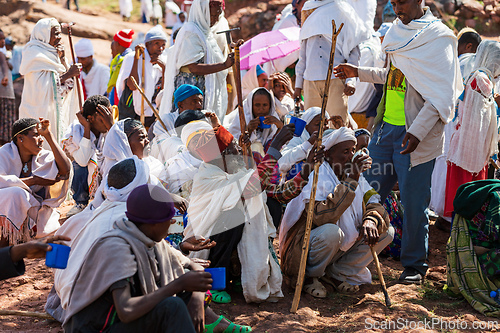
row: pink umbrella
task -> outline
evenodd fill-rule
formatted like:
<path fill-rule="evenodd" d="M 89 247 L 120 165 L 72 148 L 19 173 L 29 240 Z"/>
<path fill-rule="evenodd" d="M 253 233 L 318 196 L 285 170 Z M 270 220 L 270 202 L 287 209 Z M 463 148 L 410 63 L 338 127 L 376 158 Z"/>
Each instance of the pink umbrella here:
<path fill-rule="evenodd" d="M 283 29 L 261 33 L 247 41 L 240 47 L 240 67 L 243 71 L 249 69 L 253 66 L 262 64 L 285 56 L 299 49 L 300 45 L 299 37 L 300 33 L 300 28 L 296 27 L 292 27 Z"/>

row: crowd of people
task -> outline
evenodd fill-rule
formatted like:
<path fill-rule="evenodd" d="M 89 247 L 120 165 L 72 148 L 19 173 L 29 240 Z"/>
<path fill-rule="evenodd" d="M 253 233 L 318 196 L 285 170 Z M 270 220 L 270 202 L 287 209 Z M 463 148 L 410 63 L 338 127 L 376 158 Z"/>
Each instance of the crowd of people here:
<path fill-rule="evenodd" d="M 419 0 L 390 1 L 384 10 L 384 23 L 374 31 L 376 1 L 292 0 L 272 29 L 300 27 L 300 49 L 274 61 L 252 66 L 238 83 L 233 82 L 234 47 L 242 41 L 229 44 L 220 32 L 230 28 L 224 16 L 225 0 L 193 0 L 188 12 L 179 13 L 170 39 L 162 25 L 153 26 L 133 49 L 134 30 L 118 30 L 110 44 L 112 59 L 108 67 L 94 59 L 92 40 L 82 39 L 74 45 L 78 63 L 67 62 L 60 24 L 53 17 L 38 20 L 14 70 L 5 54 L 0 51 L 0 145 L 0 279 L 24 274 L 23 258 L 39 257 L 52 248 L 47 243 L 62 243 L 71 247 L 67 268 L 56 270 L 45 309 L 69 332 L 135 332 L 139 330 L 170 332 L 251 332 L 250 326 L 237 325 L 210 309 L 210 303 L 231 303 L 231 294 L 242 293 L 247 303 L 280 302 L 283 283 L 296 288 L 308 215 L 313 213 L 303 291 L 317 298 L 326 298 L 328 285 L 338 292 L 358 293 L 360 285 L 371 283 L 372 250 L 400 259 L 403 270 L 398 283 L 421 284 L 428 269 L 429 214 L 436 214 L 438 227 L 452 231 L 448 248 L 448 293 L 463 296 L 479 311 L 488 315 L 500 315 L 500 306 L 487 295 L 500 287 L 499 234 L 500 181 L 494 180 L 498 148 L 498 78 L 500 74 L 500 42 L 482 39 L 473 29 L 463 29 L 457 36 Z M 227 289 L 211 291 L 213 280 L 205 268 L 225 268 Z M 22 75 L 24 88 L 17 118 L 12 83 Z M 59 206 L 71 196 L 75 204 L 61 221 Z M 145 22 L 162 17 L 154 14 L 158 1 L 143 10 Z M 332 56 L 332 20 L 341 28 Z M 240 106 L 232 91 L 241 89 L 243 100 Z M 7 42 L 0 30 L 0 48 Z M 278 238 L 279 256 L 272 243 Z M 311 193 L 316 195 L 309 212 Z M 123 11 L 129 2 L 120 0 Z"/>

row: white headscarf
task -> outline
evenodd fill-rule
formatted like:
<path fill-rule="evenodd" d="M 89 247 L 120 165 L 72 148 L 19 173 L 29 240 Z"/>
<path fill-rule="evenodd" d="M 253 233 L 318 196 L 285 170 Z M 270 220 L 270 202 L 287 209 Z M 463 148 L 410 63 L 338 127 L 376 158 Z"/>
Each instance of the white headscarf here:
<path fill-rule="evenodd" d="M 23 49 L 22 59 L 19 71 L 23 75 L 36 71 L 52 71 L 61 74 L 65 72 L 66 70 L 59 58 L 56 48 L 49 44 L 52 28 L 59 25 L 58 21 L 54 18 L 46 18 L 38 20 L 31 34 L 30 40 Z"/>
<path fill-rule="evenodd" d="M 319 107 L 311 107 L 308 109 L 302 114 L 301 119 L 305 121 L 308 124 L 317 116 L 321 114 L 321 108 Z M 325 119 L 328 120 L 329 118 L 329 116 L 327 112 L 325 112 Z"/>
<path fill-rule="evenodd" d="M 458 100 L 457 130 L 452 134 L 447 160 L 471 173 L 479 173 L 488 162 L 488 158 L 497 152 L 498 133 L 496 108 L 493 96 L 495 77 L 500 75 L 500 43 L 495 41 L 482 41 L 478 48 L 475 59 L 474 70 L 465 83 L 463 98 Z"/>
<path fill-rule="evenodd" d="M 262 90 L 269 94 L 271 103 L 270 110 L 268 115 L 273 116 L 279 119 L 279 116 L 276 111 L 275 104 L 275 99 L 272 93 L 262 87 L 260 87 L 253 90 L 247 97 L 243 102 L 243 107 L 246 121 L 247 125 L 251 120 L 255 118 L 253 114 L 253 98 L 256 92 Z M 275 125 L 271 125 L 271 128 L 267 128 L 260 131 L 255 131 L 251 134 L 250 141 L 253 143 L 257 141 L 261 143 L 265 146 L 266 142 L 274 137 L 277 131 L 277 127 Z M 229 132 L 238 140 L 241 134 L 241 133 L 239 116 L 237 115 L 228 129 Z"/>

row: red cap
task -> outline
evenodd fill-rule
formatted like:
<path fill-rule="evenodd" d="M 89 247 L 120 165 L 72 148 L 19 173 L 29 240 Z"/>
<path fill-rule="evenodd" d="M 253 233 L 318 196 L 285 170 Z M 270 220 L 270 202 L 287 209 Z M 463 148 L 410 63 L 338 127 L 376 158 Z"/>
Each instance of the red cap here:
<path fill-rule="evenodd" d="M 130 47 L 132 43 L 132 37 L 134 33 L 135 32 L 131 29 L 124 29 L 119 31 L 115 34 L 113 39 L 117 42 L 122 46 L 126 48 Z"/>

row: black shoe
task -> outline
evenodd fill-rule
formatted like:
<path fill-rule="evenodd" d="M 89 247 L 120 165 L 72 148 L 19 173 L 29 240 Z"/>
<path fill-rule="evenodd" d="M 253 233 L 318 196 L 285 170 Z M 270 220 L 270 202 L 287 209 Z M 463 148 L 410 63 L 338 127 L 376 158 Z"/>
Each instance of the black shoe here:
<path fill-rule="evenodd" d="M 437 229 L 450 233 L 451 229 L 451 223 L 441 217 L 439 217 L 435 222 L 435 224 L 434 224 Z"/>
<path fill-rule="evenodd" d="M 410 267 L 406 268 L 405 269 L 399 278 L 399 282 L 401 283 L 408 284 L 416 284 L 420 285 L 423 281 L 423 277 L 421 273 L 414 268 Z"/>

